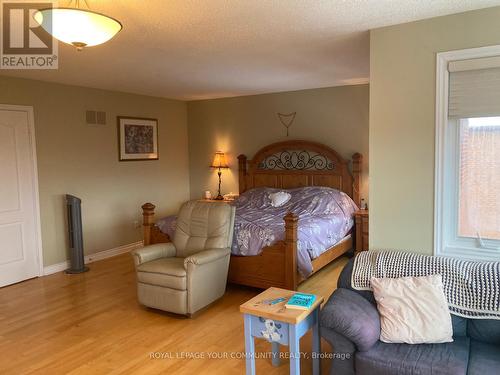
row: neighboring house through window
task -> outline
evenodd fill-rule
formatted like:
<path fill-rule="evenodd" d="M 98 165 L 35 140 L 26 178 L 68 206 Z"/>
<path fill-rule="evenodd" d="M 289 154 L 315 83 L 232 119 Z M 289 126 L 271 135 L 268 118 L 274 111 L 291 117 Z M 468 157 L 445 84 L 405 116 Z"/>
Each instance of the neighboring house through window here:
<path fill-rule="evenodd" d="M 470 259 L 500 261 L 500 45 L 466 50 L 439 53 L 437 57 L 436 134 L 435 233 L 435 254 Z"/>

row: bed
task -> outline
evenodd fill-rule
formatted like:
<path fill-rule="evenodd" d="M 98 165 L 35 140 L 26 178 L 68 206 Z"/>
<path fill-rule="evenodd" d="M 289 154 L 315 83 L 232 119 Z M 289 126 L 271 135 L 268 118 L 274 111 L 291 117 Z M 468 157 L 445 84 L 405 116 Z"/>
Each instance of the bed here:
<path fill-rule="evenodd" d="M 229 282 L 261 288 L 278 287 L 296 290 L 299 283 L 348 251 L 353 248 L 353 233 L 346 233 L 339 238 L 332 238 L 333 245 L 311 255 L 308 263 L 304 254 L 301 237 L 305 237 L 304 228 L 307 224 L 316 225 L 321 216 L 313 222 L 299 200 L 309 195 L 313 198 L 325 195 L 333 194 L 344 203 L 335 205 L 350 215 L 351 223 L 355 204 L 359 206 L 360 200 L 359 191 L 362 157 L 358 152 L 352 156 L 352 173 L 349 169 L 349 161 L 343 159 L 336 151 L 322 144 L 308 141 L 286 141 L 268 145 L 257 152 L 250 161 L 245 155 L 238 156 L 239 168 L 239 185 L 240 199 L 235 204 L 242 214 L 235 228 L 235 243 L 244 244 L 248 239 L 248 234 L 239 227 L 252 226 L 252 211 L 242 211 L 253 205 L 256 210 L 261 210 L 269 205 L 264 201 L 271 192 L 290 191 L 293 198 L 279 209 L 272 211 L 274 215 L 281 215 L 281 228 L 274 220 L 272 237 L 277 241 L 266 241 L 266 236 L 261 236 L 262 249 L 255 251 L 255 244 L 238 253 L 233 245 L 228 278 Z M 155 224 L 154 217 L 155 206 L 149 202 L 142 206 L 143 212 L 144 244 L 149 244 L 170 241 L 164 227 L 172 224 L 162 223 L 163 231 Z M 349 199 L 353 204 L 353 209 L 346 203 Z M 275 231 L 280 227 L 281 233 Z M 299 229 L 299 217 L 301 225 Z"/>

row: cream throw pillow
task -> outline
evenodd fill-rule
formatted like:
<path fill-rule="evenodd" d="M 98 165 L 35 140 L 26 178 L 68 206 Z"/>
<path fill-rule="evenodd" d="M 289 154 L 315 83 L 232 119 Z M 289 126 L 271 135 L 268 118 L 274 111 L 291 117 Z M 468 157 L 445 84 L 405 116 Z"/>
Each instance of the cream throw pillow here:
<path fill-rule="evenodd" d="M 406 343 L 411 344 L 452 342 L 453 332 L 451 318 L 444 292 L 441 274 L 419 277 L 385 278 L 371 278 L 371 284 L 381 320 L 381 332 L 380 341 L 388 343 Z"/>

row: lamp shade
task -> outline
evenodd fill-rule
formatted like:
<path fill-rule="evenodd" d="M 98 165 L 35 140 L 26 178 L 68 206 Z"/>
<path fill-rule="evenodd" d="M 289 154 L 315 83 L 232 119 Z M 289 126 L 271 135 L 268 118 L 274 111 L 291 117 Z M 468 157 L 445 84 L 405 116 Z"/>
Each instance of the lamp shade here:
<path fill-rule="evenodd" d="M 229 168 L 228 163 L 227 165 L 226 158 L 224 152 L 220 151 L 217 151 L 214 156 L 213 163 L 212 161 L 211 167 L 214 168 Z"/>
<path fill-rule="evenodd" d="M 88 47 L 98 45 L 106 42 L 118 33 L 122 28 L 121 23 L 113 18 L 91 11 L 74 8 L 53 8 L 38 10 L 34 15 L 34 19 L 47 31 L 55 38 L 63 42 L 74 46 L 80 49 L 84 47 Z"/>

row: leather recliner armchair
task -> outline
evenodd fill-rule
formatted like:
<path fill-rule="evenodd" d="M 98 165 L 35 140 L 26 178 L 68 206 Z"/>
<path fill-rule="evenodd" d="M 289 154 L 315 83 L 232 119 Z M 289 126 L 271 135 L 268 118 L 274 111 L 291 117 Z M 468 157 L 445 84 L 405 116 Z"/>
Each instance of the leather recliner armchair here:
<path fill-rule="evenodd" d="M 197 201 L 189 201 L 182 205 L 178 215 L 175 234 L 172 242 L 150 245 L 132 252 L 136 268 L 138 287 L 138 298 L 140 303 L 146 306 L 178 314 L 184 314 L 189 316 L 219 298 L 225 293 L 233 233 L 235 208 L 223 202 L 217 203 Z"/>

